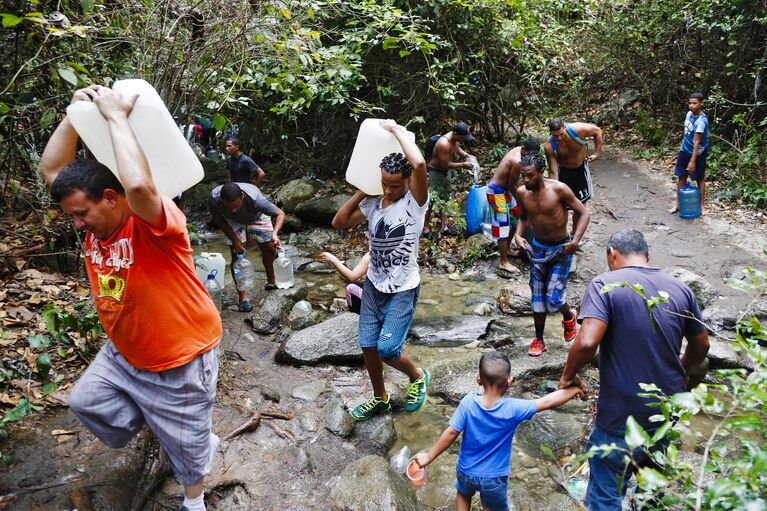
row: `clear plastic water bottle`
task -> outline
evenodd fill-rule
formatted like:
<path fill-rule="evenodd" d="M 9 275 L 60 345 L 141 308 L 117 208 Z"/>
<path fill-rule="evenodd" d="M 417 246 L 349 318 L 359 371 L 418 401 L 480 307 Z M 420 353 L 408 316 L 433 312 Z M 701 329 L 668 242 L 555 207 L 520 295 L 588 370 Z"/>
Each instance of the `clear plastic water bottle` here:
<path fill-rule="evenodd" d="M 404 478 L 407 467 L 410 461 L 411 454 L 408 447 L 404 446 L 400 451 L 391 458 L 390 462 L 390 466 L 395 472 L 399 474 Z"/>
<path fill-rule="evenodd" d="M 296 302 L 292 309 L 292 315 L 296 318 L 302 318 L 308 316 L 312 311 L 312 306 L 310 302 L 303 300 Z"/>
<path fill-rule="evenodd" d="M 286 256 L 284 251 L 280 250 L 278 258 L 273 263 L 275 278 L 275 283 L 278 288 L 283 289 L 292 287 L 294 284 L 293 266 L 291 260 Z"/>
<path fill-rule="evenodd" d="M 237 254 L 237 258 L 233 263 L 233 269 L 234 277 L 238 291 L 251 292 L 255 286 L 255 272 L 252 264 L 245 256 L 245 252 Z"/>
<path fill-rule="evenodd" d="M 223 290 L 220 285 L 216 279 L 217 270 L 213 270 L 209 273 L 204 285 L 205 289 L 207 290 L 212 299 L 217 311 L 221 312 L 222 310 Z"/>

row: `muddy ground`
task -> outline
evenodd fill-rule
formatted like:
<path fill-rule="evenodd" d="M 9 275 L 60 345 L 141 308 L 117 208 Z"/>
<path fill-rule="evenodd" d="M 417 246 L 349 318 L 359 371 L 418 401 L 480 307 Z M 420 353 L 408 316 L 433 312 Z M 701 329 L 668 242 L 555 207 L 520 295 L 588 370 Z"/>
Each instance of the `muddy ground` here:
<path fill-rule="evenodd" d="M 370 392 L 366 376 L 360 367 L 295 367 L 274 362 L 279 345 L 273 337 L 253 334 L 240 313 L 224 311 L 225 333 L 218 397 L 213 420 L 215 433 L 223 437 L 248 419 L 255 409 L 291 413 L 293 420 L 263 419 L 257 430 L 224 442 L 210 477 L 209 510 L 319 510 L 331 508 L 332 479 L 354 460 L 366 455 L 385 455 L 392 442 L 369 432 L 341 439 L 323 427 L 322 409 L 334 393 L 349 403 L 354 396 Z M 712 203 L 710 216 L 689 221 L 667 213 L 674 189 L 670 173 L 655 172 L 645 163 L 635 163 L 624 154 L 608 149 L 601 160 L 593 163 L 595 194 L 588 206 L 593 218 L 580 251 L 571 284 L 572 296 L 579 296 L 590 279 L 605 270 L 604 243 L 611 232 L 625 227 L 643 230 L 650 244 L 652 265 L 662 267 L 679 266 L 703 275 L 721 296 L 719 303 L 742 307 L 749 298 L 725 285 L 722 278 L 739 275 L 745 265 L 767 267 L 762 251 L 767 245 L 767 230 L 752 213 L 745 219 L 736 211 L 725 212 Z M 9 429 L 10 434 L 0 445 L 2 452 L 14 455 L 16 462 L 0 471 L 0 509 L 82 510 L 180 509 L 180 487 L 171 479 L 161 480 L 147 475 L 146 455 L 154 448 L 146 434 L 125 449 L 113 451 L 102 446 L 64 407 L 31 415 Z M 418 497 L 422 509 L 444 509 L 453 507 L 449 488 L 441 496 Z M 452 404 L 432 396 L 421 415 L 449 416 Z M 520 462 L 515 450 L 515 465 L 546 478 L 550 467 L 535 459 Z M 539 494 L 514 497 L 515 509 L 540 509 Z M 517 333 L 519 357 L 524 357 L 524 344 L 533 335 L 532 321 Z M 572 500 L 562 494 L 550 509 L 576 509 Z M 415 419 L 394 413 L 394 429 L 401 432 L 402 424 L 412 425 Z M 557 493 L 557 483 L 541 484 L 540 493 Z M 389 372 L 386 377 L 393 387 L 405 383 Z M 493 275 L 487 278 L 490 288 L 505 284 Z M 432 438 L 421 442 L 427 446 L 440 432 L 435 430 Z M 525 284 L 525 274 L 513 280 Z M 490 273 L 492 264 L 479 265 Z M 453 351 L 443 351 L 444 356 L 452 356 Z M 152 481 L 160 485 L 154 492 Z"/>

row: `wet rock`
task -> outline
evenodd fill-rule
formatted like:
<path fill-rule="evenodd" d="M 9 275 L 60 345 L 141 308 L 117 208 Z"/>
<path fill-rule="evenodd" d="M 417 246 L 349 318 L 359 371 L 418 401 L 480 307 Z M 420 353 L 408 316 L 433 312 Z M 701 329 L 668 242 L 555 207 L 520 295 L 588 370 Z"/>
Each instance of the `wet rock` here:
<path fill-rule="evenodd" d="M 229 174 L 226 161 L 219 158 L 213 158 L 201 157 L 200 160 L 204 173 L 203 183 L 216 183 L 225 181 L 229 181 Z"/>
<path fill-rule="evenodd" d="M 457 404 L 467 394 L 482 389 L 476 384 L 476 379 L 481 352 L 471 351 L 461 354 L 452 354 L 443 361 L 431 367 L 432 381 L 429 392 Z M 508 356 L 511 362 L 511 376 L 517 382 L 528 380 L 544 375 L 561 374 L 567 357 L 567 350 L 560 341 L 547 342 L 548 352 L 540 357 L 531 357 L 527 355 L 527 344 L 523 344 L 503 347 L 502 351 Z"/>
<path fill-rule="evenodd" d="M 297 271 L 303 272 L 322 273 L 332 273 L 335 271 L 333 268 L 329 268 L 326 264 L 312 260 L 298 266 Z"/>
<path fill-rule="evenodd" d="M 702 318 L 708 327 L 717 332 L 731 332 L 735 330 L 735 326 L 740 313 L 739 308 L 735 305 L 726 301 L 721 301 L 716 304 L 706 308 L 701 312 Z"/>
<path fill-rule="evenodd" d="M 486 333 L 481 342 L 485 345 L 497 348 L 498 347 L 513 344 L 515 336 L 515 331 L 518 327 L 516 322 L 501 318 L 499 319 L 495 319 L 488 325 Z"/>
<path fill-rule="evenodd" d="M 484 303 L 480 303 L 476 305 L 471 309 L 471 315 L 482 316 L 488 316 L 494 313 L 495 309 L 492 304 Z"/>
<path fill-rule="evenodd" d="M 725 340 L 720 339 L 713 336 L 709 336 L 709 351 L 707 355 L 712 369 L 729 368 L 739 368 L 743 366 L 739 355 L 732 347 L 730 342 Z"/>
<path fill-rule="evenodd" d="M 316 192 L 317 188 L 311 181 L 303 179 L 296 179 L 289 182 L 282 186 L 275 195 L 275 201 L 282 204 L 281 209 L 287 213 L 293 213 L 295 209 L 299 204 L 312 198 Z"/>
<path fill-rule="evenodd" d="M 323 394 L 329 390 L 327 384 L 323 381 L 312 381 L 295 388 L 291 393 L 291 397 L 306 401 L 315 401 Z"/>
<path fill-rule="evenodd" d="M 388 450 L 393 446 L 396 440 L 397 436 L 395 431 L 393 418 L 391 414 L 385 414 L 376 416 L 366 421 L 358 423 L 355 430 L 355 437 L 361 440 L 364 440 L 378 444 L 384 447 Z"/>
<path fill-rule="evenodd" d="M 334 394 L 322 410 L 322 415 L 325 428 L 336 436 L 347 437 L 351 435 L 354 430 L 355 422 L 344 405 L 343 401 L 340 396 Z"/>
<path fill-rule="evenodd" d="M 664 268 L 663 271 L 686 284 L 694 292 L 700 308 L 704 309 L 718 300 L 718 294 L 712 285 L 706 281 L 703 277 L 686 269 L 677 267 Z"/>
<path fill-rule="evenodd" d="M 539 446 L 543 445 L 555 451 L 576 443 L 585 438 L 586 428 L 585 424 L 586 416 L 579 412 L 583 411 L 584 403 L 577 401 L 572 401 L 554 410 L 549 410 L 535 414 L 533 418 L 520 424 L 516 431 L 515 438 L 517 442 L 527 453 L 541 453 Z"/>
<path fill-rule="evenodd" d="M 334 298 L 332 303 L 329 309 L 331 313 L 338 313 L 348 311 L 348 305 L 346 300 L 342 298 Z"/>
<path fill-rule="evenodd" d="M 298 204 L 294 211 L 297 216 L 303 220 L 314 224 L 325 225 L 329 225 L 338 210 L 351 196 L 347 194 L 339 194 L 331 197 L 325 197 L 311 200 Z"/>
<path fill-rule="evenodd" d="M 498 300 L 499 309 L 506 314 L 515 314 L 532 315 L 531 300 L 531 292 L 528 284 L 510 284 L 502 287 Z"/>
<path fill-rule="evenodd" d="M 282 345 L 276 355 L 276 360 L 280 362 L 301 365 L 310 365 L 322 363 L 330 363 L 342 365 L 356 365 L 362 362 L 362 353 L 358 343 L 357 327 L 359 317 L 355 314 L 346 312 L 292 334 Z"/>
<path fill-rule="evenodd" d="M 328 501 L 330 509 L 334 511 L 415 511 L 419 509 L 414 491 L 408 483 L 391 469 L 384 458 L 377 456 L 369 455 L 356 460 L 349 464 L 340 475 L 332 479 L 329 483 L 331 488 Z"/>
<path fill-rule="evenodd" d="M 309 315 L 300 318 L 296 318 L 291 315 L 289 317 L 290 321 L 289 324 L 291 329 L 295 331 L 304 329 L 308 327 L 316 324 L 320 322 L 321 316 L 320 311 L 312 311 Z"/>
<path fill-rule="evenodd" d="M 292 214 L 286 214 L 283 226 L 280 232 L 291 233 L 301 232 L 304 228 L 304 224 L 302 220 L 296 216 Z"/>
<path fill-rule="evenodd" d="M 288 316 L 294 304 L 298 301 L 305 299 L 308 293 L 308 288 L 305 282 L 301 279 L 295 279 L 295 283 L 293 287 L 286 289 L 279 289 L 266 292 L 254 308 L 254 310 L 249 319 L 255 332 L 261 334 L 270 334 L 276 332 L 279 327 L 286 322 Z"/>
<path fill-rule="evenodd" d="M 338 289 L 337 285 L 331 283 L 327 283 L 319 287 L 319 291 L 320 290 L 327 293 L 334 292 Z"/>
<path fill-rule="evenodd" d="M 418 321 L 412 326 L 410 331 L 411 343 L 435 347 L 444 346 L 457 346 L 469 343 L 478 339 L 485 334 L 490 320 L 486 318 L 470 315 L 463 315 L 437 321 Z"/>

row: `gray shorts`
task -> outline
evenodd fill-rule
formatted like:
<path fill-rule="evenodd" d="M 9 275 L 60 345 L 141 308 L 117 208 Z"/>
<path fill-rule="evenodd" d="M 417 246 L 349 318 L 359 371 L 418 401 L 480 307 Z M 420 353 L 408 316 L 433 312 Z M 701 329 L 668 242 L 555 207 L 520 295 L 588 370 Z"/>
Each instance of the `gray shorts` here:
<path fill-rule="evenodd" d="M 209 472 L 219 439 L 211 433 L 212 413 L 215 396 L 219 362 L 219 348 L 215 347 L 182 366 L 159 372 L 153 372 L 136 369 L 123 358 L 109 340 L 102 348 L 69 394 L 69 407 L 88 429 L 110 448 L 122 448 L 146 423 L 158 438 L 160 445 L 167 455 L 175 475 L 183 485 L 189 486 L 198 482 Z"/>

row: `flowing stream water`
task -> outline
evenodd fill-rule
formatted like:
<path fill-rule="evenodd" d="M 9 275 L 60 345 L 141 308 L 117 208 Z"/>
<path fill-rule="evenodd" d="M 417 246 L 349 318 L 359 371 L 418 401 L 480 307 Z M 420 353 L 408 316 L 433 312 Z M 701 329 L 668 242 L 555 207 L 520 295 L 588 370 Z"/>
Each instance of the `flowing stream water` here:
<path fill-rule="evenodd" d="M 537 414 L 535 419 L 519 425 L 512 450 L 512 473 L 510 481 L 510 493 L 513 509 L 578 510 L 577 502 L 564 491 L 561 473 L 556 463 L 545 457 L 540 449 L 541 444 L 552 447 L 558 456 L 584 450 L 590 421 L 593 417 L 593 405 L 575 400 L 554 411 Z M 498 288 L 492 276 L 489 280 L 457 279 L 422 271 L 421 292 L 414 323 L 437 325 L 465 313 L 466 307 L 484 301 L 490 303 L 496 299 Z M 426 408 L 417 414 L 397 414 L 394 421 L 398 439 L 389 452 L 390 457 L 406 445 L 412 453 L 429 449 L 447 425 L 455 409 L 455 404 L 436 396 L 430 396 Z M 296 276 L 305 280 L 309 289 L 307 300 L 316 308 L 329 308 L 334 298 L 344 298 L 346 282 L 330 267 L 313 262 L 319 251 L 316 245 L 293 244 L 285 248 L 297 271 Z M 459 446 L 458 441 L 428 468 L 428 483 L 417 490 L 418 500 L 430 509 L 451 509 L 455 498 L 454 476 Z M 486 349 L 475 346 L 441 347 L 410 345 L 407 352 L 426 368 L 467 353 L 467 348 L 480 353 Z M 538 376 L 514 383 L 508 394 L 519 398 L 534 399 L 554 390 L 559 376 L 557 372 Z M 527 339 L 532 332 L 532 317 L 504 317 L 521 339 Z M 195 252 L 220 252 L 229 260 L 229 250 L 222 238 L 218 237 L 195 248 Z M 257 272 L 257 286 L 266 281 L 260 254 L 256 248 L 247 253 Z M 227 267 L 224 306 L 235 307 L 236 293 Z M 683 449 L 690 451 L 700 450 L 701 439 L 688 434 L 683 440 Z M 704 435 L 715 426 L 715 422 L 704 417 L 694 418 L 695 425 Z M 554 339 L 562 334 L 558 321 L 549 321 L 546 329 L 547 337 Z M 596 371 L 590 370 L 595 379 Z"/>

